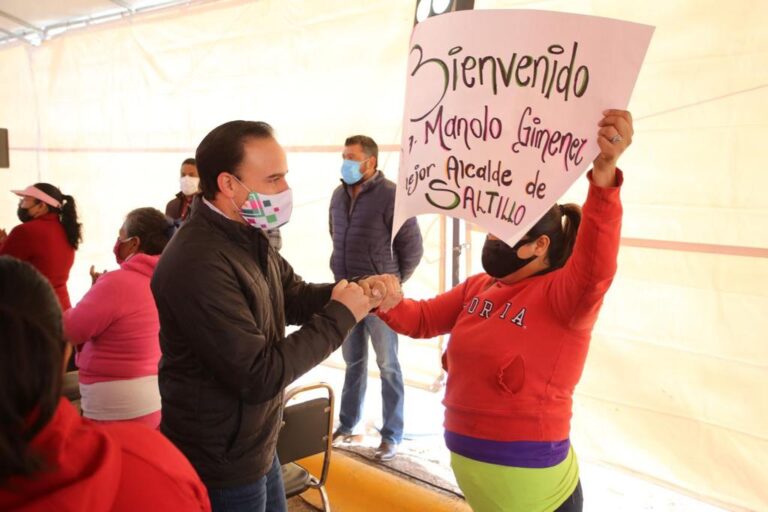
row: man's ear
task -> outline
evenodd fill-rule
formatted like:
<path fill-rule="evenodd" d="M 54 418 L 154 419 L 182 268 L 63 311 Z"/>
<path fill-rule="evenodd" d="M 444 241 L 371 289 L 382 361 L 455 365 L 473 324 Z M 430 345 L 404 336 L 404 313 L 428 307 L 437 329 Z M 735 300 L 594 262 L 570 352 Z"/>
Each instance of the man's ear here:
<path fill-rule="evenodd" d="M 236 182 L 234 178 L 231 174 L 225 172 L 221 172 L 217 177 L 217 184 L 219 192 L 226 197 L 231 199 L 234 198 Z"/>

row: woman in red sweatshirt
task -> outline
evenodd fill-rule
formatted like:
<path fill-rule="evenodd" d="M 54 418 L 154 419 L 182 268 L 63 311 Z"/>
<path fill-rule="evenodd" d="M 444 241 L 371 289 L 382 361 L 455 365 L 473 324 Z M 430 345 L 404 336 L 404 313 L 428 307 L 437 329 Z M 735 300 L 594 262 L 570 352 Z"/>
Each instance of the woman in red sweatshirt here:
<path fill-rule="evenodd" d="M 21 190 L 11 191 L 21 197 L 17 212 L 18 217 L 22 224 L 18 225 L 7 236 L 4 230 L 0 230 L 0 255 L 9 255 L 30 263 L 49 279 L 64 311 L 71 307 L 67 286 L 70 271 L 74 261 L 74 254 L 81 241 L 81 224 L 78 223 L 75 202 L 71 196 L 63 194 L 57 187 L 47 183 L 38 183 Z"/>
<path fill-rule="evenodd" d="M 622 214 L 619 192 L 623 178 L 615 163 L 631 142 L 633 132 L 631 115 L 626 111 L 608 110 L 601 121 L 597 140 L 601 151 L 588 175 L 590 188 L 582 211 L 577 205 L 555 205 L 521 240 L 511 247 L 489 234 L 482 250 L 483 272 L 434 299 L 423 301 L 403 300 L 397 304 L 399 289 L 393 278 L 386 278 L 390 291 L 379 315 L 396 331 L 418 339 L 451 333 L 446 355 L 445 438 L 456 478 L 472 508 L 478 512 L 503 511 L 581 511 L 583 503 L 577 461 L 569 439 L 573 392 L 584 366 L 592 330 L 604 297 L 615 275 Z"/>
<path fill-rule="evenodd" d="M 49 284 L 31 265 L 13 258 L 0 257 L 0 339 L 4 348 L 0 362 L 0 510 L 21 512 L 74 511 L 102 512 L 139 511 L 211 511 L 206 490 L 189 462 L 162 434 L 141 424 L 123 423 L 100 425 L 81 418 L 75 408 L 60 396 L 65 349 L 60 308 Z"/>

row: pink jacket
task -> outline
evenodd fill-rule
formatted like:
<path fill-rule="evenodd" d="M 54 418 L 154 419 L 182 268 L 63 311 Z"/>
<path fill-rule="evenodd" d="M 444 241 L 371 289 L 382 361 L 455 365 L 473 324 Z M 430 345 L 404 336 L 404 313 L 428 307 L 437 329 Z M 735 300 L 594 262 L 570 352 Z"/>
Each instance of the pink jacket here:
<path fill-rule="evenodd" d="M 160 356 L 159 339 L 159 322 L 157 310 L 150 288 L 150 280 L 160 256 L 152 256 L 140 253 L 135 255 L 121 265 L 119 270 L 103 274 L 75 307 L 64 313 L 64 325 L 65 333 L 70 342 L 80 348 L 76 357 L 80 382 L 84 384 L 134 378 L 157 374 Z"/>

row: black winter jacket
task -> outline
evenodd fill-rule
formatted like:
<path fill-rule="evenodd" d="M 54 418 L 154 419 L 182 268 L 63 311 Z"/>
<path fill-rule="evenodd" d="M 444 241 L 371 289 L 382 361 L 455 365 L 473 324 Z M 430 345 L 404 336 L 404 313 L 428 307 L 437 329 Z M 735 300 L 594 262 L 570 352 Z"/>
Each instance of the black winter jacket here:
<path fill-rule="evenodd" d="M 162 401 L 161 431 L 186 455 L 206 485 L 214 489 L 250 484 L 265 475 L 272 464 L 281 418 L 284 387 L 329 356 L 343 341 L 355 323 L 352 313 L 343 305 L 330 299 L 332 285 L 306 284 L 271 246 L 262 231 L 228 219 L 201 202 L 165 249 L 153 277 L 151 285 L 159 313 L 162 357 L 159 368 L 159 384 Z M 297 331 L 285 337 L 285 323 L 304 325 Z"/>

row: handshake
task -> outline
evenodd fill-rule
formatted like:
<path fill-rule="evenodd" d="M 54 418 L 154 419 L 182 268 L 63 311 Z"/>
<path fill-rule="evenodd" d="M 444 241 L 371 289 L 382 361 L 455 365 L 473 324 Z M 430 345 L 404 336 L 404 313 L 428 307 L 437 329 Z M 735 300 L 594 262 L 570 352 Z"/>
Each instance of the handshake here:
<path fill-rule="evenodd" d="M 377 308 L 385 312 L 399 304 L 403 297 L 399 279 L 395 276 L 390 274 L 383 274 L 364 278 L 356 282 L 349 282 L 343 279 L 336 284 L 330 298 L 344 304 L 352 313 L 357 321 L 362 320 L 372 309 Z"/>

